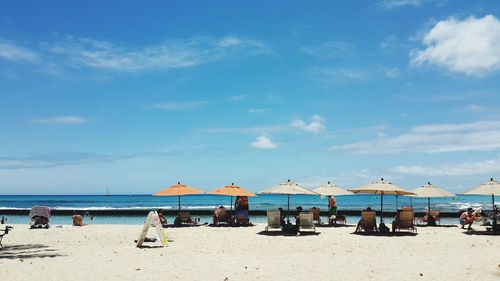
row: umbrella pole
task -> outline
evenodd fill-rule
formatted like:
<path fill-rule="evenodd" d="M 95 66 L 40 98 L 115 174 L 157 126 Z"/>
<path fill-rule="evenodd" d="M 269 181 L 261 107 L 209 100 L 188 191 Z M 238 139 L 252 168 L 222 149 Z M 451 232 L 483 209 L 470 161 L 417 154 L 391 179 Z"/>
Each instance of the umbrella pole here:
<path fill-rule="evenodd" d="M 290 221 L 289 217 L 290 205 L 290 194 L 288 194 L 288 200 L 287 215 L 287 222 L 289 225 Z"/>
<path fill-rule="evenodd" d="M 380 222 L 382 225 L 383 221 L 383 195 L 385 194 L 381 193 L 381 209 Z"/>
<path fill-rule="evenodd" d="M 178 197 L 178 210 L 180 213 L 181 208 L 180 201 L 180 194 Z"/>
<path fill-rule="evenodd" d="M 492 194 L 492 198 L 493 214 L 493 224 L 494 228 L 495 228 L 497 223 L 496 218 L 496 212 L 495 203 L 494 194 Z M 493 229 L 495 230 L 497 229 Z"/>
<path fill-rule="evenodd" d="M 396 210 L 398 210 L 398 195 L 394 196 L 396 197 Z"/>
<path fill-rule="evenodd" d="M 230 196 L 230 217 L 232 215 L 233 205 L 233 199 L 232 201 L 233 197 L 234 196 Z"/>

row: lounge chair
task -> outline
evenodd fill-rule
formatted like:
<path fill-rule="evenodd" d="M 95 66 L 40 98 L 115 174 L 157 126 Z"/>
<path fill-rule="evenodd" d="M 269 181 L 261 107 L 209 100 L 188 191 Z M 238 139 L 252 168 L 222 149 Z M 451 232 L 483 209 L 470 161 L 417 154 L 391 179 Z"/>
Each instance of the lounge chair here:
<path fill-rule="evenodd" d="M 412 210 L 399 210 L 395 220 L 392 223 L 392 231 L 395 232 L 396 230 L 407 229 L 411 231 L 411 232 L 416 234 L 417 230 L 414 223 L 414 211 Z"/>
<path fill-rule="evenodd" d="M 314 207 L 309 209 L 311 210 L 310 211 L 313 215 L 313 222 L 315 222 L 315 221 L 319 224 L 321 224 L 320 212 L 320 208 Z"/>
<path fill-rule="evenodd" d="M 332 225 L 341 224 L 346 225 L 346 219 L 345 215 L 339 214 L 337 214 L 337 215 L 329 217 L 329 224 L 334 224 Z"/>
<path fill-rule="evenodd" d="M 249 225 L 250 223 L 249 213 L 248 210 L 243 210 L 239 211 L 235 211 L 237 212 L 235 214 L 236 224 L 243 225 Z"/>
<path fill-rule="evenodd" d="M 49 223 L 50 219 L 50 210 L 48 207 L 40 206 L 33 206 L 31 210 L 29 215 L 30 219 L 30 227 L 31 229 L 38 228 L 44 228 L 48 229 L 50 227 Z"/>
<path fill-rule="evenodd" d="M 214 225 L 218 225 L 222 223 L 226 224 L 230 224 L 231 219 L 227 212 L 225 208 L 215 208 L 214 211 L 213 219 L 213 223 Z"/>
<path fill-rule="evenodd" d="M 430 224 L 431 220 L 432 220 L 436 223 L 434 224 L 440 224 L 440 211 L 438 210 L 431 210 L 429 211 L 431 212 L 427 211 L 424 217 L 418 218 L 417 217 L 417 222 L 420 223 Z M 433 218 L 429 220 L 430 217 L 432 217 Z"/>
<path fill-rule="evenodd" d="M 303 212 L 299 214 L 300 223 L 299 221 L 299 232 L 300 232 L 304 229 L 308 229 L 308 230 L 312 229 L 314 233 L 315 232 L 316 232 L 315 226 L 313 222 L 313 219 L 314 217 L 312 213 L 305 213 Z"/>
<path fill-rule="evenodd" d="M 278 210 L 268 210 L 267 213 L 267 217 L 268 223 L 265 229 L 266 233 L 270 228 L 280 228 L 282 227 L 281 220 L 281 212 Z"/>
<path fill-rule="evenodd" d="M 187 224 L 192 224 L 193 221 L 192 220 L 191 216 L 189 212 L 179 212 L 179 214 L 174 223 L 174 224 L 178 225 Z"/>
<path fill-rule="evenodd" d="M 377 232 L 378 230 L 376 222 L 376 212 L 374 211 L 362 211 L 361 214 L 361 218 L 356 228 L 355 232 L 359 232 L 362 230 L 366 232 L 373 232 L 373 231 Z"/>
<path fill-rule="evenodd" d="M 4 248 L 3 247 L 2 243 L 1 243 L 5 235 L 6 235 L 10 232 L 9 231 L 13 229 L 11 226 L 6 226 L 4 230 L 0 230 L 2 232 L 4 232 L 0 234 L 0 248 Z"/>

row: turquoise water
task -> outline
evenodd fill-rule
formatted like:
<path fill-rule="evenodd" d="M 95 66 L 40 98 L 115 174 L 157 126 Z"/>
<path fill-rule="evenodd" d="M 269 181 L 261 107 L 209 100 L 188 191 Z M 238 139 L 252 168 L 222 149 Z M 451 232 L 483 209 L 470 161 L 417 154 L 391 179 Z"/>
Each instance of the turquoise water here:
<path fill-rule="evenodd" d="M 177 197 L 156 197 L 149 195 L 115 195 L 111 196 L 93 195 L 57 195 L 29 196 L 5 195 L 0 197 L 0 210 L 5 209 L 23 209 L 28 210 L 33 206 L 38 205 L 47 206 L 54 209 L 69 210 L 75 209 L 92 211 L 93 210 L 133 210 L 142 209 L 146 210 L 159 208 L 166 209 L 177 209 Z M 437 198 L 432 200 L 432 208 L 439 209 L 444 212 L 456 212 L 470 207 L 491 210 L 491 198 L 487 196 L 457 196 L 452 198 Z M 202 209 L 212 209 L 218 206 L 223 205 L 230 208 L 231 197 L 212 195 L 182 196 L 181 201 L 182 208 L 187 210 Z M 337 196 L 337 203 L 340 210 L 361 210 L 368 207 L 380 210 L 380 195 L 354 195 L 352 196 Z M 250 209 L 255 210 L 261 210 L 276 209 L 280 207 L 287 208 L 287 195 L 261 195 L 249 198 Z M 427 199 L 413 198 L 402 196 L 384 196 L 384 210 L 389 211 L 402 206 L 412 205 L 416 211 L 423 211 L 427 209 Z M 85 218 L 85 223 L 106 224 L 141 224 L 145 221 L 143 216 L 127 216 L 97 216 L 91 221 L 89 216 Z M 319 196 L 298 196 L 291 196 L 290 208 L 294 208 L 300 205 L 305 209 L 315 206 L 323 209 L 327 209 L 327 199 Z M 28 216 L 15 215 L 9 215 L 7 223 L 28 223 Z M 71 218 L 67 216 L 56 216 L 51 217 L 52 224 L 71 224 Z M 252 216 L 251 220 L 258 223 L 266 221 L 264 216 Z M 211 222 L 211 216 L 200 216 L 201 222 Z M 353 223 L 357 222 L 358 217 L 348 217 L 348 222 Z M 456 219 L 443 219 L 443 222 L 456 223 Z M 173 217 L 166 216 L 169 221 L 173 223 Z"/>

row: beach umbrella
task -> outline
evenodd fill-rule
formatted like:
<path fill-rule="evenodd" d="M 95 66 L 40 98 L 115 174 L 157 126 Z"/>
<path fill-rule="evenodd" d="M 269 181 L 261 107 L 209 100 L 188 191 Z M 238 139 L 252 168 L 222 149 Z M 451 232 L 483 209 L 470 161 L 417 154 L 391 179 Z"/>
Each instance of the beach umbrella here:
<path fill-rule="evenodd" d="M 431 204 L 430 206 L 431 197 L 432 198 L 447 197 L 451 197 L 455 196 L 455 195 L 445 190 L 438 187 L 433 186 L 429 181 L 427 184 L 413 190 L 413 194 L 414 192 L 416 194 L 411 196 L 413 197 L 426 198 L 428 199 L 428 211 L 430 215 Z"/>
<path fill-rule="evenodd" d="M 153 194 L 153 196 L 177 196 L 178 198 L 178 210 L 180 211 L 181 207 L 180 198 L 184 195 L 191 195 L 202 194 L 203 192 L 204 191 L 182 184 L 179 181 L 178 183 L 158 192 Z"/>
<path fill-rule="evenodd" d="M 381 194 L 381 210 L 380 223 L 383 223 L 383 199 L 384 195 L 414 195 L 414 193 L 406 190 L 387 181 L 386 182 L 382 177 L 381 180 L 350 190 L 351 191 L 356 194 Z"/>
<path fill-rule="evenodd" d="M 469 195 L 491 195 L 492 200 L 493 212 L 493 223 L 495 227 L 497 223 L 496 217 L 495 200 L 495 195 L 499 196 L 500 194 L 500 183 L 496 181 L 492 178 L 489 179 L 491 180 L 487 182 L 480 185 L 467 190 L 460 194 Z"/>
<path fill-rule="evenodd" d="M 230 210 L 232 211 L 233 200 L 233 196 L 247 196 L 249 197 L 256 196 L 255 194 L 244 189 L 232 183 L 231 185 L 227 185 L 223 187 L 215 189 L 207 194 L 231 196 L 231 201 Z"/>
<path fill-rule="evenodd" d="M 341 188 L 335 184 L 332 184 L 330 181 L 326 184 L 324 184 L 313 190 L 313 191 L 322 196 L 328 196 L 328 200 L 329 199 L 333 196 L 349 195 L 353 195 L 353 193 L 352 192 Z M 330 202 L 330 200 L 327 201 Z"/>
<path fill-rule="evenodd" d="M 276 194 L 287 195 L 288 197 L 287 217 L 289 216 L 290 204 L 290 196 L 293 195 L 320 195 L 316 193 L 299 185 L 295 183 L 290 180 L 288 180 L 288 181 L 271 187 L 260 192 L 258 193 L 261 194 Z"/>

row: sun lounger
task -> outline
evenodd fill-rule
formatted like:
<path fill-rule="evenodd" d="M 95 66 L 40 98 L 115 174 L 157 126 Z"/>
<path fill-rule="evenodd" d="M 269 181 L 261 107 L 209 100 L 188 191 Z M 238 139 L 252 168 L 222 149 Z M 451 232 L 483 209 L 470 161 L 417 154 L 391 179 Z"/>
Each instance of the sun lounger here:
<path fill-rule="evenodd" d="M 316 223 L 321 224 L 320 212 L 320 208 L 312 207 L 314 208 L 310 208 L 310 211 L 313 215 L 313 222 L 318 222 Z"/>
<path fill-rule="evenodd" d="M 4 232 L 0 234 L 0 248 L 3 248 L 2 241 L 5 235 L 7 235 L 12 228 L 11 226 L 6 226 L 5 229 L 1 230 L 0 231 L 0 232 Z"/>
<path fill-rule="evenodd" d="M 418 218 L 417 217 L 417 222 L 420 223 L 431 224 L 431 220 L 432 220 L 436 223 L 434 224 L 440 224 L 440 211 L 438 210 L 430 210 L 430 212 L 428 211 L 424 217 Z"/>
<path fill-rule="evenodd" d="M 236 220 L 236 224 L 242 225 L 246 225 L 250 224 L 250 221 L 249 214 L 248 210 L 242 210 L 240 211 L 236 211 L 235 216 Z"/>
<path fill-rule="evenodd" d="M 416 234 L 417 230 L 414 223 L 414 214 L 413 210 L 399 210 L 395 220 L 392 223 L 392 231 L 395 232 L 396 230 L 407 229 L 411 231 L 411 232 Z"/>
<path fill-rule="evenodd" d="M 179 225 L 180 224 L 190 224 L 192 223 L 192 219 L 190 213 L 188 212 L 179 212 L 179 214 L 175 224 Z"/>
<path fill-rule="evenodd" d="M 362 230 L 366 232 L 378 231 L 377 225 L 376 222 L 376 212 L 374 211 L 362 211 L 361 214 L 361 218 L 356 228 L 355 232 L 359 232 Z"/>
<path fill-rule="evenodd" d="M 313 222 L 313 214 L 311 213 L 305 213 L 303 212 L 299 214 L 300 223 L 299 221 L 299 232 L 300 232 L 304 229 L 311 230 L 312 228 L 313 232 L 316 232 L 315 226 Z"/>
<path fill-rule="evenodd" d="M 213 223 L 214 225 L 218 225 L 222 223 L 227 224 L 229 224 L 231 219 L 227 212 L 225 208 L 215 208 L 214 211 L 213 219 Z"/>
<path fill-rule="evenodd" d="M 31 210 L 29 215 L 30 219 L 30 227 L 31 229 L 36 228 L 44 228 L 48 229 L 50 227 L 49 223 L 50 217 L 50 210 L 48 207 L 40 206 L 33 206 Z"/>
<path fill-rule="evenodd" d="M 280 228 L 282 227 L 281 220 L 281 212 L 278 210 L 268 210 L 267 213 L 267 219 L 268 223 L 265 229 L 266 233 L 270 228 Z"/>

